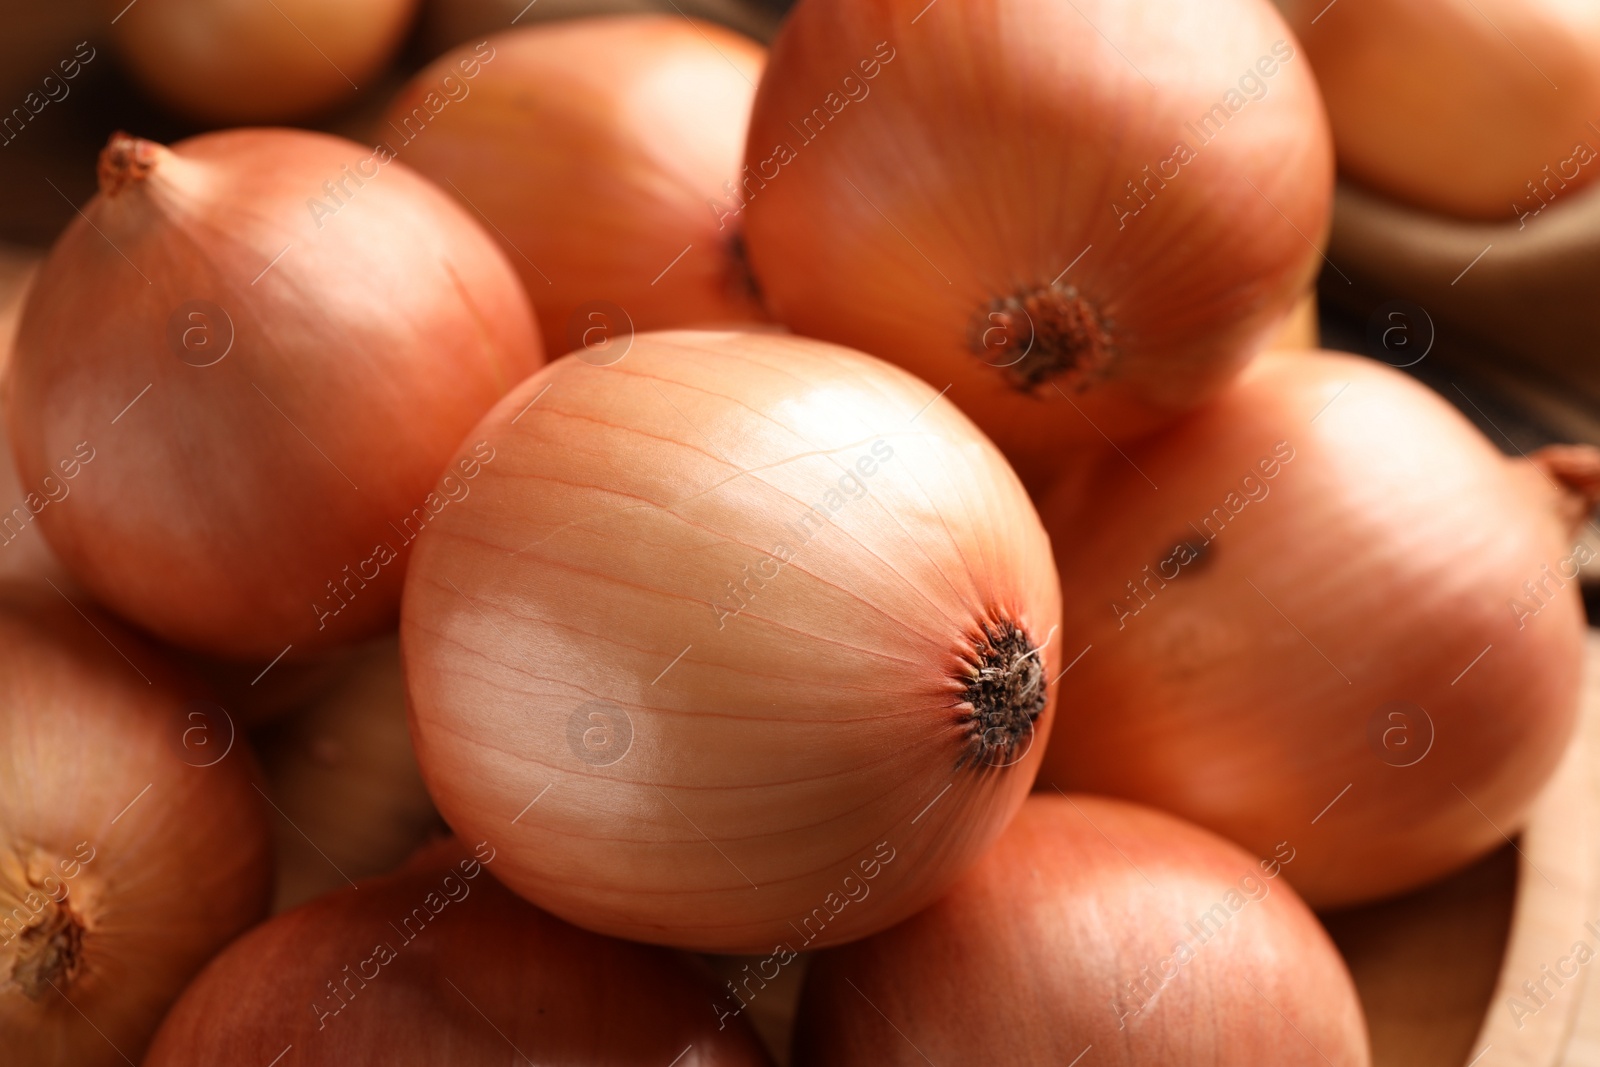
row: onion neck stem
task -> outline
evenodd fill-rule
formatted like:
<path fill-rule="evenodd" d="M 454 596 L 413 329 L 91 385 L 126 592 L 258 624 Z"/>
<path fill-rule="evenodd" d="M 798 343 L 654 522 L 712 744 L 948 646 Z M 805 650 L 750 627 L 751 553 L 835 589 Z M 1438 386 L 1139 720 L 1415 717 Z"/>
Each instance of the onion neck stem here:
<path fill-rule="evenodd" d="M 1568 534 L 1574 537 L 1590 519 L 1600 502 L 1600 448 L 1587 445 L 1550 445 L 1529 454 L 1530 460 L 1538 471 L 1558 488 L 1561 498 L 1558 506 L 1563 518 L 1568 522 Z"/>
<path fill-rule="evenodd" d="M 153 142 L 132 136 L 122 131 L 113 133 L 99 156 L 97 171 L 99 193 L 108 198 L 115 197 L 127 187 L 144 181 L 155 166 L 160 146 Z"/>

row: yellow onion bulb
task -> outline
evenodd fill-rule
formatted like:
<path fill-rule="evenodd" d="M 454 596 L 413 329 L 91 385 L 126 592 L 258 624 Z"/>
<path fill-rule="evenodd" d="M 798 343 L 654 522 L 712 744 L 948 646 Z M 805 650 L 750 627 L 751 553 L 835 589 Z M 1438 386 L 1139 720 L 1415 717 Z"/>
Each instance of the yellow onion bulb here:
<path fill-rule="evenodd" d="M 361 88 L 368 88 L 398 48 L 416 7 L 416 0 L 265 0 L 261 3 L 206 0 L 102 0 L 114 21 L 113 30 L 120 55 L 137 82 L 161 103 L 187 117 L 214 125 L 266 124 L 301 119 L 356 98 Z"/>
<path fill-rule="evenodd" d="M 445 830 L 423 784 L 409 738 L 398 642 L 389 636 L 358 652 L 334 679 L 326 692 L 263 732 L 257 741 L 271 797 L 282 818 L 276 823 L 277 883 L 273 910 L 282 911 L 356 879 L 392 872 L 424 842 Z"/>
<path fill-rule="evenodd" d="M 101 192 L 55 244 L 29 292 L 6 385 L 7 422 L 21 480 L 52 500 L 35 518 L 65 566 L 99 601 L 176 645 L 216 656 L 268 664 L 352 643 L 393 625 L 409 543 L 463 489 L 444 466 L 463 435 L 495 401 L 542 362 L 538 339 L 522 289 L 494 243 L 452 200 L 389 156 L 337 138 L 298 130 L 246 129 L 203 135 L 167 148 L 123 134 L 113 136 L 100 160 Z"/>
<path fill-rule="evenodd" d="M 1585 630 L 1576 575 L 1591 553 L 1578 534 L 1600 484 L 1600 455 L 1583 448 L 1506 458 L 1445 400 L 1397 370 L 1356 356 L 1299 352 L 1264 356 L 1218 402 L 1145 442 L 1102 458 L 1083 485 L 1055 493 L 1041 505 L 1067 589 L 1064 629 L 1075 641 L 1060 697 L 1071 716 L 1047 752 L 1040 783 L 1125 797 L 1177 813 L 1264 856 L 1285 839 L 1299 851 L 1287 877 L 1314 907 L 1333 907 L 1377 899 L 1426 884 L 1505 844 L 1566 749 L 1576 714 Z"/>
<path fill-rule="evenodd" d="M 1101 797 L 1051 793 L 1031 797 L 994 849 L 937 904 L 888 932 L 817 955 L 807 975 L 796 1030 L 796 1067 L 924 1067 L 927 1063 L 1059 1067 L 1075 1063 L 1128 1067 L 1162 1064 L 1272 1065 L 1276 1067 L 1367 1067 L 1372 1062 L 1362 1010 L 1351 975 L 1325 930 L 1283 878 L 1298 861 L 1292 846 L 1260 859 L 1164 813 Z"/>
<path fill-rule="evenodd" d="M 561 354 L 583 346 L 619 348 L 634 331 L 763 321 L 745 262 L 739 220 L 718 207 L 737 175 L 752 101 L 766 55 L 756 42 L 718 26 L 664 14 L 586 19 L 519 29 L 452 51 L 418 74 L 398 96 L 375 133 L 404 161 L 454 194 L 492 228 L 535 304 L 547 352 Z"/>
<path fill-rule="evenodd" d="M 424 532 L 407 577 L 401 640 L 419 764 L 441 812 L 458 834 L 503 842 L 496 874 L 520 894 L 569 921 L 606 934 L 709 951 L 788 954 L 865 935 L 925 906 L 993 841 L 1027 793 L 1049 726 L 1060 605 L 1047 542 L 1027 495 L 996 449 L 938 392 L 890 365 L 832 345 L 785 335 L 684 332 L 639 335 L 624 359 L 604 366 L 571 354 L 519 386 L 473 432 L 495 450 L 467 504 Z"/>
<path fill-rule="evenodd" d="M 1570 197 L 1600 174 L 1600 134 L 1592 123 L 1600 113 L 1600 7 L 1570 0 L 1369 0 L 1331 6 L 1324 0 L 1278 0 L 1314 66 L 1326 103 L 1341 171 L 1358 182 L 1404 202 L 1454 216 L 1481 219 L 1527 218 L 1563 197 Z"/>
<path fill-rule="evenodd" d="M 65 575 L 46 543 L 43 534 L 32 527 L 35 517 L 47 504 L 48 496 L 23 484 L 12 460 L 4 413 L 0 410 L 0 579 L 36 579 L 44 574 L 59 582 L 65 581 Z M 42 256 L 0 246 L 0 384 L 4 381 L 25 293 Z"/>
<path fill-rule="evenodd" d="M 1214 395 L 1273 334 L 1321 265 L 1317 246 L 1327 231 L 1333 180 L 1331 143 L 1315 82 L 1294 37 L 1268 0 L 1224 0 L 1220 3 L 1024 0 L 986 0 L 929 6 L 923 1 L 800 0 L 775 40 L 752 116 L 744 169 L 728 206 L 744 218 L 751 262 L 770 312 L 790 328 L 887 358 L 943 389 L 996 441 L 1030 482 L 1048 476 L 1075 445 L 1140 434 Z"/>
<path fill-rule="evenodd" d="M 93 610 L 81 613 L 54 591 L 7 585 L 0 588 L 0 1027 L 8 1061 L 44 1067 L 108 1067 L 138 1060 L 172 1001 L 213 954 L 265 914 L 271 887 L 271 856 L 265 806 L 256 787 L 254 766 L 238 723 L 160 663 L 147 646 Z"/>
<path fill-rule="evenodd" d="M 511 1063 L 610 1065 L 653 1064 L 704 1067 L 769 1067 L 770 1062 L 749 1027 L 736 1020 L 721 1026 L 710 1008 L 716 993 L 679 959 L 660 949 L 616 941 L 573 928 L 517 899 L 492 877 L 505 856 L 491 840 L 467 848 L 451 839 L 422 851 L 401 871 L 317 898 L 252 930 L 211 963 L 174 1006 L 144 1062 L 147 1067 L 185 1067 L 282 1062 L 304 1067 L 337 1067 L 354 1062 L 496 1067 Z"/>

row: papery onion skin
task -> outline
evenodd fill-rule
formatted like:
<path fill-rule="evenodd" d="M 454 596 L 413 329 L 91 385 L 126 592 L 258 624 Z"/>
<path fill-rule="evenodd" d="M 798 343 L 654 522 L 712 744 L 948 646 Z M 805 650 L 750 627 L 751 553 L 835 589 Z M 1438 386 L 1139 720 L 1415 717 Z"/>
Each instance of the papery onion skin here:
<path fill-rule="evenodd" d="M 897 927 L 857 943 L 822 953 L 811 963 L 797 1023 L 796 1067 L 978 1063 L 1060 1067 L 1092 1048 L 1093 1063 L 1134 1067 L 1150 1064 L 1272 1064 L 1276 1067 L 1365 1067 L 1371 1062 L 1362 1012 L 1350 974 L 1316 918 L 1279 876 L 1293 867 L 1275 856 L 1259 862 L 1228 843 L 1163 813 L 1098 796 L 1032 796 L 992 851 L 937 904 Z"/>
<path fill-rule="evenodd" d="M 444 55 L 407 84 L 376 131 L 409 164 L 453 193 L 489 222 L 534 302 L 549 354 L 620 343 L 637 330 L 760 322 L 765 318 L 751 286 L 737 220 L 720 220 L 716 205 L 737 175 L 752 98 L 764 63 L 764 49 L 733 31 L 670 14 L 587 19 L 519 29 Z M 456 95 L 435 113 L 426 105 L 448 91 Z"/>
<path fill-rule="evenodd" d="M 680 332 L 640 335 L 622 361 L 601 367 L 569 355 L 515 390 L 474 431 L 498 451 L 468 505 L 425 531 L 408 576 L 401 637 L 419 762 L 441 812 L 458 833 L 504 841 L 496 874 L 528 899 L 583 927 L 634 939 L 706 950 L 768 954 L 839 942 L 887 926 L 932 900 L 998 833 L 1025 796 L 1050 722 L 1048 695 L 1060 653 L 1054 568 L 1031 502 L 997 451 L 936 391 L 889 365 L 825 343 L 783 335 Z"/>
<path fill-rule="evenodd" d="M 66 567 L 102 602 L 175 644 L 222 657 L 271 661 L 293 646 L 292 658 L 369 636 L 394 621 L 409 540 L 449 499 L 434 490 L 463 434 L 500 396 L 542 362 L 526 298 L 500 252 L 463 210 L 430 184 L 354 143 L 300 130 L 242 130 L 199 136 L 168 149 L 118 134 L 102 156 L 102 192 L 57 243 L 37 277 L 24 312 L 6 396 L 12 443 L 24 483 L 58 482 L 69 491 L 37 518 Z M 325 186 L 345 182 L 338 210 L 318 215 L 310 202 L 332 203 Z"/>
<path fill-rule="evenodd" d="M 1278 0 L 1312 62 L 1325 97 L 1341 171 L 1361 183 L 1406 203 L 1469 219 L 1504 219 L 1540 211 L 1544 204 L 1571 195 L 1600 175 L 1600 137 L 1589 123 L 1600 111 L 1600 8 L 1558 0 L 1380 0 L 1329 8 L 1317 0 Z"/>
<path fill-rule="evenodd" d="M 790 328 L 888 358 L 949 393 L 1032 482 L 1075 445 L 1142 433 L 1213 395 L 1272 335 L 1321 264 L 1315 245 L 1326 235 L 1332 188 L 1332 150 L 1315 85 L 1288 29 L 1266 0 L 1232 0 L 1211 4 L 993 0 L 926 7 L 920 0 L 801 0 L 775 41 L 753 112 L 741 199 L 751 261 L 770 312 Z M 1189 128 L 1220 103 L 1220 131 L 1207 142 Z M 1260 99 L 1247 99 L 1237 87 L 1246 74 L 1265 89 Z"/>
<path fill-rule="evenodd" d="M 112 27 L 121 57 L 137 81 L 161 103 L 187 117 L 214 125 L 266 124 L 301 119 L 355 98 L 360 87 L 376 77 L 398 48 L 417 5 L 415 0 L 271 0 L 265 3 L 218 3 L 213 0 L 141 0 L 121 11 Z M 105 9 L 115 15 L 125 2 L 106 0 Z"/>
<path fill-rule="evenodd" d="M 663 950 L 607 939 L 573 928 L 517 899 L 490 876 L 504 857 L 490 842 L 467 849 L 451 839 L 421 853 L 401 871 L 316 899 L 249 932 L 212 963 L 176 1005 L 155 1040 L 144 1067 L 183 1067 L 230 1063 L 268 1063 L 292 1045 L 291 1062 L 304 1067 L 332 1067 L 352 1063 L 497 1067 L 510 1061 L 612 1067 L 671 1062 L 674 1056 L 701 1067 L 769 1067 L 770 1061 L 746 1025 L 733 1019 L 720 1030 L 712 1008 L 717 992 Z"/>
<path fill-rule="evenodd" d="M 1531 600 L 1524 583 L 1546 582 L 1574 552 L 1585 502 L 1524 460 L 1505 458 L 1447 402 L 1399 372 L 1370 360 L 1321 352 L 1266 355 L 1214 405 L 1120 456 L 1106 455 L 1087 484 L 1041 503 L 1067 588 L 1064 628 L 1089 649 L 1061 681 L 1061 700 L 1074 714 L 1047 753 L 1040 784 L 1115 794 L 1172 811 L 1264 855 L 1285 838 L 1300 852 L 1287 877 L 1314 907 L 1369 901 L 1425 884 L 1503 844 L 1556 764 L 1573 730 L 1585 627 L 1574 572 Z"/>
<path fill-rule="evenodd" d="M 0 584 L 0 1028 L 9 1061 L 45 1067 L 95 1067 L 137 1060 L 169 1006 L 194 974 L 229 940 L 265 914 L 272 883 L 266 808 L 254 786 L 255 772 L 245 739 L 223 709 L 205 701 L 134 637 L 99 614 L 81 616 L 54 592 Z"/>

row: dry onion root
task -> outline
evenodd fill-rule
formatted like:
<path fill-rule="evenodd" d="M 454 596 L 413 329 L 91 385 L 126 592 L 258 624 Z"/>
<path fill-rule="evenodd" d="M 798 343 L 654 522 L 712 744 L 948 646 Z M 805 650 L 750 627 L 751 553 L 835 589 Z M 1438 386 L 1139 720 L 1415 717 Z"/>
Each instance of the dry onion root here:
<path fill-rule="evenodd" d="M 52 592 L 0 586 L 0 1029 L 8 1062 L 55 1067 L 96 1067 L 137 1061 L 171 1002 L 212 955 L 265 913 L 270 893 L 271 858 L 265 808 L 253 784 L 254 768 L 236 722 L 162 667 L 147 647 L 102 616 L 87 621 Z"/>
<path fill-rule="evenodd" d="M 1063 625 L 1083 654 L 1061 681 L 1061 701 L 1073 713 L 1047 754 L 1040 783 L 1127 797 L 1184 816 L 1265 856 L 1285 838 L 1300 852 L 1287 877 L 1314 907 L 1338 906 L 1392 895 L 1434 880 L 1505 843 L 1559 759 L 1574 728 L 1585 626 L 1575 578 L 1590 554 L 1578 531 L 1600 493 L 1600 453 L 1579 447 L 1508 460 L 1440 396 L 1374 360 L 1323 353 L 1274 354 L 1261 358 L 1220 401 L 1121 455 L 1106 455 L 1086 484 L 1042 503 L 1067 590 Z"/>
<path fill-rule="evenodd" d="M 1365 1067 L 1371 1062 L 1361 1007 L 1348 970 L 1316 918 L 1281 879 L 1296 863 L 1292 847 L 1261 860 L 1168 815 L 1103 798 L 1049 794 L 1031 797 L 997 845 L 942 901 L 891 931 L 818 955 L 807 976 L 797 1028 L 797 1067 L 924 1067 L 927 1063 L 1059 1067 L 1078 1060 L 1113 1067 L 1200 1063 L 1284 1067 Z"/>
<path fill-rule="evenodd" d="M 924 0 L 801 0 L 776 38 L 755 104 L 744 170 L 725 206 L 745 223 L 752 264 L 771 313 L 788 327 L 890 359 L 942 389 L 996 441 L 1030 482 L 1047 478 L 1076 445 L 1142 433 L 1214 395 L 1273 334 L 1321 264 L 1315 244 L 1326 234 L 1332 189 L 1332 148 L 1314 80 L 1288 29 L 1269 2 L 982 0 L 927 6 Z"/>
<path fill-rule="evenodd" d="M 623 361 L 599 367 L 571 354 L 521 385 L 473 431 L 498 451 L 471 500 L 424 533 L 408 576 L 401 632 L 418 760 L 443 815 L 462 836 L 494 836 L 503 854 L 495 873 L 526 898 L 574 923 L 612 935 L 707 950 L 770 954 L 780 968 L 800 949 L 857 938 L 907 916 L 936 897 L 997 835 L 1025 796 L 1050 725 L 1049 683 L 1058 671 L 1057 592 L 1047 541 L 1021 485 L 992 445 L 937 391 L 882 362 L 820 342 L 780 335 L 671 332 L 639 336 Z M 747 993 L 729 995 L 726 1011 L 741 1012 Z"/>
<path fill-rule="evenodd" d="M 394 101 L 376 134 L 408 164 L 440 184 L 490 223 L 535 305 L 547 353 L 560 354 L 588 345 L 616 357 L 634 331 L 764 321 L 744 258 L 741 227 L 717 208 L 737 176 L 752 99 L 764 64 L 764 49 L 732 31 L 672 14 L 588 19 L 519 29 L 449 52 L 416 76 Z"/>
<path fill-rule="evenodd" d="M 186 992 L 162 1026 L 145 1067 L 209 1067 L 216 1064 L 271 1064 L 277 1056 L 300 1067 L 342 1067 L 353 1062 L 495 1067 L 510 1063 L 624 1065 L 680 1063 L 704 1067 L 768 1067 L 770 1062 L 747 1026 L 736 1021 L 720 1028 L 711 1008 L 716 992 L 665 951 L 607 939 L 573 928 L 518 900 L 491 877 L 504 859 L 491 841 L 466 849 L 452 839 L 422 853 L 402 871 L 324 897 L 270 920 L 227 948 Z"/>
<path fill-rule="evenodd" d="M 467 430 L 500 396 L 542 362 L 534 324 L 517 278 L 484 232 L 448 197 L 401 165 L 350 142 L 300 130 L 239 130 L 196 137 L 169 148 L 117 133 L 100 158 L 101 192 L 59 240 L 37 275 L 25 308 L 7 386 L 7 419 L 23 483 L 56 489 L 36 520 L 70 572 L 104 604 L 177 645 L 223 657 L 268 662 L 292 650 L 294 658 L 368 637 L 394 621 L 408 546 L 437 515 L 471 492 L 471 481 L 445 464 Z"/>

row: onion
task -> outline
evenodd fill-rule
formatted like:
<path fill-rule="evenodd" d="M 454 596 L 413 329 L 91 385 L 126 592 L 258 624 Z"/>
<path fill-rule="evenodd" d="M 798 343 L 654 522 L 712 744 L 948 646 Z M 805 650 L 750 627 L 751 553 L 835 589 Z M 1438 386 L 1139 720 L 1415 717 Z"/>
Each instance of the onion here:
<path fill-rule="evenodd" d="M 1332 186 L 1331 147 L 1313 79 L 1288 30 L 1267 0 L 1224 0 L 1215 4 L 1113 0 L 980 0 L 927 7 L 925 0 L 801 0 L 775 42 L 752 116 L 745 171 L 724 208 L 745 222 L 752 264 L 771 312 L 790 328 L 886 357 L 943 388 L 1032 480 L 1074 444 L 1139 434 L 1216 393 L 1275 332 L 1322 262 L 1314 243 L 1326 234 Z"/>
<path fill-rule="evenodd" d="M 296 130 L 244 130 L 200 136 L 169 149 L 119 133 L 101 158 L 101 193 L 58 242 L 38 274 L 21 324 L 7 398 L 12 441 L 23 483 L 57 490 L 37 520 L 69 570 L 102 602 L 176 644 L 221 656 L 265 661 L 358 640 L 393 622 L 409 541 L 469 486 L 457 471 L 435 485 L 460 438 L 495 400 L 541 363 L 538 343 L 521 288 L 497 249 L 455 203 L 405 169 L 349 142 Z"/>
<path fill-rule="evenodd" d="M 393 103 L 377 135 L 407 163 L 452 191 L 492 227 L 536 306 L 546 350 L 555 355 L 588 345 L 616 353 L 635 330 L 759 321 L 764 318 L 750 284 L 739 227 L 721 222 L 715 203 L 736 177 L 754 88 L 763 66 L 764 50 L 733 32 L 673 15 L 582 20 L 522 29 L 444 56 L 415 77 Z"/>
<path fill-rule="evenodd" d="M 1318 348 L 1320 337 L 1319 312 L 1315 290 L 1311 290 L 1303 295 L 1268 347 L 1275 350 L 1284 349 L 1294 350 L 1313 349 Z"/>
<path fill-rule="evenodd" d="M 327 694 L 265 734 L 260 743 L 272 799 L 282 817 L 277 823 L 278 880 L 274 908 L 280 912 L 353 880 L 393 871 L 424 842 L 445 830 L 422 782 L 409 738 L 397 641 L 385 639 L 362 651 Z"/>
<path fill-rule="evenodd" d="M 11 586 L 0 588 L 0 1025 L 8 1063 L 89 1067 L 137 1061 L 166 1010 L 195 972 L 230 939 L 265 913 L 270 888 L 268 827 L 246 746 L 223 708 L 199 699 L 138 641 L 103 617 L 80 613 L 49 589 L 40 593 Z"/>
<path fill-rule="evenodd" d="M 185 116 L 215 125 L 273 123 L 302 118 L 342 102 L 353 101 L 362 83 L 374 77 L 395 53 L 412 18 L 417 0 L 269 0 L 265 3 L 206 0 L 140 0 L 116 17 L 114 29 L 119 51 L 137 81 L 160 102 Z"/>
<path fill-rule="evenodd" d="M 1096 1065 L 1199 1064 L 1271 1064 L 1275 1067 L 1364 1067 L 1371 1062 L 1359 1000 L 1349 972 L 1317 919 L 1278 877 L 1298 863 L 1291 845 L 1260 860 L 1166 814 L 1103 798 L 1046 794 L 1031 798 L 995 848 L 935 906 L 888 932 L 817 956 L 808 975 L 797 1026 L 797 1066 L 972 1064 L 1060 1067 L 1079 1059 Z"/>
<path fill-rule="evenodd" d="M 438 1064 L 483 1067 L 513 1063 L 619 1065 L 676 1063 L 698 1067 L 761 1067 L 769 1062 L 752 1034 L 738 1021 L 719 1030 L 709 1006 L 716 994 L 667 952 L 600 937 L 575 929 L 521 902 L 483 872 L 497 869 L 505 857 L 488 841 L 469 853 L 452 840 L 421 855 L 404 871 L 320 898 L 249 932 L 212 963 L 172 1010 L 145 1061 L 145 1067 L 271 1063 L 276 1056 L 300 1067 L 357 1063 Z"/>
<path fill-rule="evenodd" d="M 1073 724 L 1049 750 L 1040 782 L 1127 797 L 1174 812 L 1264 855 L 1285 838 L 1299 851 L 1288 877 L 1314 907 L 1346 905 L 1418 887 L 1502 845 L 1557 762 L 1573 729 L 1584 633 L 1576 569 L 1591 553 L 1576 533 L 1600 486 L 1600 456 L 1585 448 L 1508 461 L 1443 399 L 1383 364 L 1343 355 L 1298 353 L 1266 356 L 1222 400 L 1154 439 L 1106 458 L 1085 484 L 1042 503 L 1066 590 L 1064 657 L 1082 655 L 1060 682 Z"/>
<path fill-rule="evenodd" d="M 1600 136 L 1590 122 L 1600 111 L 1600 6 L 1566 0 L 1376 0 L 1327 8 L 1323 0 L 1278 0 L 1310 57 L 1324 92 L 1341 170 L 1364 184 L 1408 203 L 1467 218 L 1506 218 L 1536 213 L 1558 197 L 1568 196 L 1600 174 Z"/>
<path fill-rule="evenodd" d="M 32 529 L 34 510 L 45 497 L 35 494 L 30 507 L 30 493 L 16 473 L 7 439 L 4 414 L 0 411 L 0 579 L 34 579 L 44 574 L 59 583 L 67 580 L 41 533 Z M 38 257 L 0 245 L 0 382 L 4 381 L 24 295 L 37 267 Z"/>
<path fill-rule="evenodd" d="M 884 363 L 823 343 L 784 335 L 675 332 L 638 336 L 623 361 L 603 367 L 572 354 L 516 388 L 472 433 L 497 449 L 471 500 L 426 530 L 409 571 L 401 631 L 415 742 L 425 779 L 447 821 L 467 839 L 494 835 L 503 852 L 495 873 L 520 894 L 574 923 L 608 934 L 713 951 L 784 954 L 862 936 L 907 916 L 936 897 L 997 835 L 1028 791 L 1049 724 L 1048 680 L 1056 674 L 1057 587 L 1046 539 L 1027 496 L 996 450 L 936 391 Z"/>

